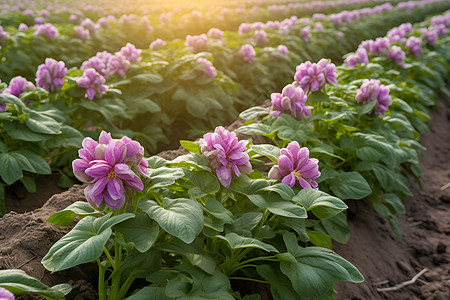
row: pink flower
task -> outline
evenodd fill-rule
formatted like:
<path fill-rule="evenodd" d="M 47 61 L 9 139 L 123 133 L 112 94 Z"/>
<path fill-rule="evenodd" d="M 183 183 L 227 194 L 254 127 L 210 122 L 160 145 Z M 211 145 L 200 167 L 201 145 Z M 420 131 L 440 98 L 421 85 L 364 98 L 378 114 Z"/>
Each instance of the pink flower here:
<path fill-rule="evenodd" d="M 346 61 L 349 66 L 352 67 L 356 65 L 357 64 L 366 64 L 369 62 L 367 52 L 365 48 L 358 48 L 357 52 L 347 57 Z"/>
<path fill-rule="evenodd" d="M 202 71 L 203 75 L 212 78 L 216 76 L 217 74 L 215 69 L 210 61 L 204 58 L 198 58 L 196 62 L 200 64 L 204 67 L 204 71 Z"/>
<path fill-rule="evenodd" d="M 305 41 L 303 42 L 308 42 L 310 40 L 311 36 L 311 30 L 309 26 L 305 26 L 307 27 L 302 28 L 300 34 L 302 38 Z"/>
<path fill-rule="evenodd" d="M 59 37 L 59 32 L 57 28 L 51 24 L 50 23 L 46 23 L 44 24 L 35 26 L 36 30 L 34 33 L 34 35 L 43 35 L 47 36 L 50 40 L 54 40 L 58 35 Z"/>
<path fill-rule="evenodd" d="M 95 209 L 102 209 L 105 205 L 113 209 L 120 209 L 125 203 L 127 194 L 130 194 L 134 190 L 141 192 L 144 186 L 139 176 L 131 169 L 136 166 L 143 176 L 147 172 L 148 162 L 143 157 L 144 153 L 144 149 L 138 142 L 134 141 L 127 137 L 120 139 L 112 139 L 110 134 L 102 131 L 99 138 L 99 143 L 90 138 L 85 138 L 82 143 L 83 148 L 79 150 L 79 159 L 74 160 L 72 164 L 74 175 L 81 181 L 88 184 L 84 191 L 88 203 Z"/>
<path fill-rule="evenodd" d="M 246 23 L 241 23 L 238 30 L 238 33 L 242 35 L 248 32 L 252 29 L 250 24 Z"/>
<path fill-rule="evenodd" d="M 223 39 L 224 33 L 224 32 L 217 28 L 212 28 L 208 31 L 207 35 L 213 37 L 211 38 L 219 39 L 219 40 Z"/>
<path fill-rule="evenodd" d="M 90 36 L 90 31 L 81 26 L 76 26 L 74 27 L 75 33 L 75 37 L 79 39 L 84 40 L 88 39 Z"/>
<path fill-rule="evenodd" d="M 364 105 L 372 101 L 377 101 L 377 104 L 374 109 L 375 113 L 381 116 L 384 116 L 391 102 L 391 98 L 389 95 L 389 89 L 387 86 L 381 85 L 380 81 L 373 79 L 369 80 L 365 79 L 359 90 L 355 98 L 358 103 L 362 103 Z"/>
<path fill-rule="evenodd" d="M 4 31 L 2 26 L 0 26 L 0 41 L 5 40 L 10 38 L 10 34 L 8 32 Z"/>
<path fill-rule="evenodd" d="M 40 65 L 37 70 L 36 77 L 36 83 L 38 87 L 41 87 L 48 91 L 52 92 L 60 90 L 64 83 L 63 79 L 66 74 L 67 70 L 63 61 L 57 61 L 51 58 L 46 58 L 45 63 Z"/>
<path fill-rule="evenodd" d="M 215 170 L 219 180 L 223 186 L 228 187 L 230 186 L 233 173 L 240 177 L 241 172 L 249 174 L 253 168 L 250 163 L 248 154 L 245 152 L 248 141 L 239 141 L 234 132 L 230 132 L 223 127 L 220 126 L 215 129 L 214 133 L 208 133 L 204 135 L 202 139 L 200 139 L 201 145 L 201 152 L 211 160 L 210 164 L 213 170 Z"/>
<path fill-rule="evenodd" d="M 209 42 L 208 37 L 204 34 L 200 34 L 202 35 L 194 35 L 196 36 L 187 35 L 186 38 L 185 46 L 191 47 L 191 52 L 193 53 L 197 53 L 205 50 Z"/>
<path fill-rule="evenodd" d="M 121 54 L 127 59 L 130 61 L 133 61 L 138 62 L 140 59 L 139 55 L 140 56 L 142 52 L 142 50 L 136 48 L 135 45 L 134 45 L 130 43 L 126 43 L 128 44 L 120 49 L 120 54 Z"/>
<path fill-rule="evenodd" d="M 29 28 L 26 24 L 22 23 L 20 23 L 18 27 L 19 32 L 20 31 L 23 31 L 29 29 Z"/>
<path fill-rule="evenodd" d="M 93 99 L 97 94 L 100 99 L 105 92 L 106 92 L 107 88 L 104 84 L 106 79 L 101 75 L 93 68 L 89 68 L 84 71 L 82 76 L 75 81 L 81 87 L 87 89 L 86 94 L 89 100 L 93 100 Z"/>
<path fill-rule="evenodd" d="M 153 41 L 149 46 L 150 49 L 154 51 L 158 50 L 162 48 L 166 45 L 166 42 L 165 41 L 161 39 L 156 39 L 158 40 Z"/>
<path fill-rule="evenodd" d="M 410 36 L 406 42 L 406 47 L 410 48 L 409 49 L 409 52 L 416 56 L 417 57 L 421 56 L 422 50 L 422 39 L 421 39 L 418 37 Z"/>
<path fill-rule="evenodd" d="M 272 105 L 271 109 L 272 111 L 271 114 L 273 118 L 278 117 L 282 113 L 286 113 L 291 115 L 295 118 L 302 119 L 307 116 L 311 116 L 310 110 L 314 107 L 309 106 L 305 106 L 307 98 L 302 88 L 289 84 L 283 88 L 282 93 L 271 93 L 271 100 Z"/>
<path fill-rule="evenodd" d="M 300 148 L 299 142 L 294 141 L 289 143 L 286 148 L 281 149 L 278 159 L 278 165 L 273 166 L 269 172 L 269 179 L 281 180 L 281 183 L 293 187 L 298 183 L 303 188 L 317 188 L 318 186 L 316 180 L 321 174 L 318 170 L 318 160 L 313 158 L 309 158 L 309 151 L 307 147 Z"/>
<path fill-rule="evenodd" d="M 325 85 L 326 81 L 325 75 L 322 69 L 322 67 L 315 63 L 312 63 L 309 61 L 301 64 L 296 67 L 296 72 L 294 76 L 295 83 L 299 85 L 303 90 L 317 91 L 318 90 Z"/>
<path fill-rule="evenodd" d="M 404 60 L 405 56 L 405 54 L 401 47 L 397 46 L 392 46 L 389 53 L 389 57 L 394 61 L 394 63 L 401 67 L 405 68 Z"/>
<path fill-rule="evenodd" d="M 81 68 L 83 70 L 85 70 L 89 68 L 94 68 L 98 73 L 104 77 L 106 76 L 106 65 L 104 61 L 97 57 L 92 57 L 85 61 L 83 62 Z"/>
<path fill-rule="evenodd" d="M 242 46 L 239 51 L 238 54 L 241 58 L 250 63 L 252 63 L 253 62 L 256 55 L 256 53 L 252 45 L 248 44 L 246 44 Z"/>
<path fill-rule="evenodd" d="M 16 76 L 10 80 L 9 84 L 7 88 L 3 90 L 3 93 L 8 93 L 17 97 L 19 97 L 23 92 L 35 89 L 35 88 L 34 84 L 23 77 L 21 76 Z"/>
<path fill-rule="evenodd" d="M 377 38 L 376 40 L 371 43 L 370 44 L 369 48 L 368 52 L 369 51 L 376 54 L 386 54 L 388 53 L 391 42 L 388 38 Z"/>
<path fill-rule="evenodd" d="M 264 46 L 267 42 L 267 35 L 265 31 L 263 30 L 256 30 L 253 36 L 252 35 L 252 39 L 256 44 L 256 45 L 260 47 Z"/>
<path fill-rule="evenodd" d="M 8 290 L 4 288 L 0 287 L 0 299 L 3 300 L 14 300 L 15 298 L 13 293 Z"/>
<path fill-rule="evenodd" d="M 131 65 L 129 61 L 120 53 L 116 53 L 116 54 L 110 56 L 106 65 L 106 71 L 108 75 L 108 76 L 117 73 L 121 76 L 124 77 L 126 76 L 126 72 L 130 66 Z"/>
<path fill-rule="evenodd" d="M 81 21 L 81 26 L 85 28 L 86 29 L 88 29 L 91 34 L 95 34 L 98 30 L 100 26 L 101 25 L 99 25 L 95 23 L 89 18 L 85 18 L 85 19 Z"/>
<path fill-rule="evenodd" d="M 284 55 L 288 55 L 289 52 L 287 46 L 283 45 L 279 45 L 277 48 L 277 52 Z"/>
<path fill-rule="evenodd" d="M 317 63 L 322 69 L 322 71 L 327 82 L 332 84 L 337 83 L 335 67 L 335 64 L 330 62 L 326 59 L 322 59 Z"/>

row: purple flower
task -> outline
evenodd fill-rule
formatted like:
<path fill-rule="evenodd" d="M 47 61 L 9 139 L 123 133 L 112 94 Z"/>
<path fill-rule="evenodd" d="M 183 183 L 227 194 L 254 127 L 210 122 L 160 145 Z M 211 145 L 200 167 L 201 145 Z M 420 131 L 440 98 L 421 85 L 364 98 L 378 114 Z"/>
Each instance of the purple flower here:
<path fill-rule="evenodd" d="M 242 46 L 239 51 L 238 54 L 242 59 L 250 63 L 252 63 L 253 62 L 256 55 L 255 49 L 254 49 L 252 45 L 248 44 L 246 44 Z"/>
<path fill-rule="evenodd" d="M 291 115 L 295 118 L 302 119 L 307 116 L 311 116 L 310 110 L 314 107 L 309 106 L 305 106 L 307 98 L 302 88 L 289 84 L 283 88 L 282 93 L 271 93 L 271 101 L 272 105 L 271 110 L 271 116 L 275 118 L 279 116 L 282 113 L 286 113 Z"/>
<path fill-rule="evenodd" d="M 166 45 L 166 42 L 165 41 L 161 39 L 156 39 L 158 40 L 153 41 L 149 46 L 150 49 L 154 51 L 158 50 L 162 48 Z"/>
<path fill-rule="evenodd" d="M 299 85 L 304 91 L 310 90 L 311 91 L 316 91 L 323 87 L 326 82 L 325 75 L 322 69 L 322 67 L 315 63 L 312 63 L 309 61 L 301 64 L 296 67 L 296 72 L 294 76 L 295 83 Z"/>
<path fill-rule="evenodd" d="M 202 74 L 205 76 L 210 77 L 212 78 L 216 76 L 217 74 L 215 69 L 210 61 L 204 58 L 198 58 L 197 60 L 197 64 L 198 63 L 204 67 L 204 70 L 202 70 Z"/>
<path fill-rule="evenodd" d="M 358 48 L 357 52 L 349 56 L 348 56 L 346 61 L 349 66 L 352 67 L 356 65 L 357 64 L 366 64 L 369 62 L 367 52 L 365 48 Z"/>
<path fill-rule="evenodd" d="M 248 141 L 239 141 L 234 132 L 230 132 L 223 127 L 221 126 L 215 128 L 214 133 L 208 133 L 204 135 L 202 139 L 200 139 L 201 144 L 201 153 L 211 160 L 210 164 L 213 170 L 215 170 L 219 180 L 224 187 L 230 187 L 233 171 L 238 177 L 241 172 L 249 174 L 253 168 L 250 163 L 248 154 L 245 152 Z"/>
<path fill-rule="evenodd" d="M 311 30 L 309 26 L 305 26 L 307 27 L 302 28 L 300 32 L 300 34 L 304 42 L 308 42 L 310 40 L 311 36 Z"/>
<path fill-rule="evenodd" d="M 222 40 L 223 36 L 224 36 L 224 32 L 217 28 L 212 28 L 208 31 L 207 35 L 212 37 L 213 38 L 217 39 Z"/>
<path fill-rule="evenodd" d="M 368 51 L 377 54 L 388 54 L 386 53 L 390 50 L 389 49 L 391 42 L 388 38 L 377 38 L 376 40 L 371 43 L 370 43 Z"/>
<path fill-rule="evenodd" d="M 389 53 L 389 57 L 394 61 L 394 63 L 401 67 L 405 67 L 404 61 L 405 55 L 404 51 L 398 46 L 392 46 Z"/>
<path fill-rule="evenodd" d="M 10 34 L 8 32 L 4 31 L 2 26 L 0 26 L 0 41 L 5 40 L 10 38 Z"/>
<path fill-rule="evenodd" d="M 50 23 L 46 23 L 44 24 L 35 26 L 36 30 L 34 33 L 34 35 L 43 35 L 47 36 L 50 40 L 54 40 L 59 34 L 59 32 L 57 28 L 51 24 Z"/>
<path fill-rule="evenodd" d="M 63 79 L 66 74 L 67 70 L 63 61 L 57 61 L 51 58 L 46 58 L 45 63 L 40 65 L 37 70 L 36 77 L 36 83 L 38 87 L 41 87 L 48 91 L 52 92 L 60 90 L 64 83 Z"/>
<path fill-rule="evenodd" d="M 433 28 L 425 29 L 427 28 L 423 28 L 419 29 L 419 31 L 429 45 L 434 46 L 438 37 L 438 33 L 437 31 L 432 29 Z"/>
<path fill-rule="evenodd" d="M 325 76 L 326 81 L 332 84 L 337 83 L 335 67 L 335 64 L 330 62 L 329 61 L 325 59 L 321 59 L 317 64 L 322 68 L 322 72 L 324 73 L 324 78 Z"/>
<path fill-rule="evenodd" d="M 14 300 L 15 298 L 13 293 L 8 290 L 4 288 L 0 287 L 0 299 L 3 300 Z"/>
<path fill-rule="evenodd" d="M 381 116 L 384 116 L 391 102 L 391 98 L 389 95 L 389 89 L 387 86 L 381 85 L 379 80 L 375 80 L 373 79 L 369 80 L 365 79 L 359 90 L 355 98 L 358 103 L 362 103 L 364 105 L 372 101 L 377 101 L 377 104 L 374 109 L 375 113 Z"/>
<path fill-rule="evenodd" d="M 372 44 L 375 42 L 372 40 L 366 40 L 362 42 L 361 42 L 359 46 L 357 47 L 359 48 L 363 48 L 368 52 L 372 51 L 370 50 L 372 46 Z"/>
<path fill-rule="evenodd" d="M 318 22 L 317 22 L 314 27 L 314 31 L 322 31 L 324 28 L 322 23 Z"/>
<path fill-rule="evenodd" d="M 84 191 L 84 193 L 89 204 L 96 209 L 103 208 L 105 205 L 113 209 L 120 209 L 125 203 L 127 194 L 130 194 L 134 190 L 141 192 L 144 186 L 140 178 L 131 168 L 136 167 L 143 176 L 147 172 L 148 162 L 143 157 L 144 153 L 144 149 L 138 142 L 134 141 L 127 137 L 120 139 L 112 139 L 110 134 L 102 131 L 99 138 L 99 143 L 90 138 L 85 138 L 82 143 L 83 148 L 79 150 L 79 159 L 74 160 L 72 164 L 74 175 L 81 181 L 88 184 Z"/>
<path fill-rule="evenodd" d="M 106 71 L 108 75 L 113 75 L 111 74 L 117 73 L 121 76 L 124 77 L 126 76 L 126 72 L 130 66 L 131 65 L 129 61 L 121 54 L 120 53 L 116 53 L 116 54 L 110 56 L 106 65 Z"/>
<path fill-rule="evenodd" d="M 101 25 L 99 25 L 95 23 L 89 18 L 85 18 L 81 23 L 81 26 L 85 28 L 86 29 L 88 29 L 91 34 L 95 34 L 98 30 L 100 26 Z"/>
<path fill-rule="evenodd" d="M 34 17 L 34 12 L 32 10 L 28 9 L 26 10 L 25 10 L 21 13 L 26 16 Z"/>
<path fill-rule="evenodd" d="M 29 28 L 26 24 L 22 23 L 20 23 L 18 27 L 19 32 L 20 31 L 23 31 L 29 29 Z"/>
<path fill-rule="evenodd" d="M 196 35 L 192 36 L 187 34 L 186 39 L 185 46 L 191 47 L 191 52 L 193 53 L 197 53 L 202 51 L 205 50 L 209 42 L 208 37 L 204 34 L 200 34 L 202 35 Z"/>
<path fill-rule="evenodd" d="M 336 36 L 337 40 L 340 40 L 344 38 L 344 33 L 339 31 L 339 32 L 336 33 Z"/>
<path fill-rule="evenodd" d="M 106 79 L 93 68 L 89 68 L 84 71 L 82 76 L 75 81 L 81 87 L 87 89 L 86 93 L 89 100 L 93 100 L 93 99 L 97 94 L 100 99 L 105 92 L 106 92 L 107 88 L 104 84 Z"/>
<path fill-rule="evenodd" d="M 106 75 L 106 66 L 105 62 L 101 59 L 97 57 L 92 57 L 86 61 L 83 62 L 81 68 L 83 70 L 85 70 L 89 68 L 93 68 L 101 75 L 105 77 Z"/>
<path fill-rule="evenodd" d="M 421 56 L 422 50 L 422 39 L 421 39 L 418 37 L 410 36 L 406 42 L 406 47 L 410 48 L 409 49 L 409 52 L 416 56 L 417 57 Z"/>
<path fill-rule="evenodd" d="M 264 46 L 267 42 L 267 35 L 265 31 L 263 30 L 256 30 L 253 36 L 252 35 L 252 39 L 256 44 L 256 45 L 260 47 Z"/>
<path fill-rule="evenodd" d="M 8 93 L 17 97 L 18 97 L 25 91 L 36 89 L 33 83 L 29 81 L 27 81 L 24 77 L 20 76 L 16 76 L 10 80 L 8 87 L 2 92 L 7 93 Z"/>
<path fill-rule="evenodd" d="M 136 48 L 135 45 L 134 45 L 130 43 L 126 43 L 128 44 L 120 49 L 120 54 L 121 54 L 127 59 L 130 61 L 133 61 L 138 62 L 140 59 L 139 55 L 140 56 L 142 52 L 142 50 Z"/>
<path fill-rule="evenodd" d="M 309 151 L 307 147 L 300 148 L 299 142 L 294 141 L 289 143 L 286 148 L 281 149 L 278 159 L 278 165 L 273 166 L 269 172 L 269 179 L 281 180 L 281 183 L 293 187 L 298 183 L 303 188 L 317 188 L 318 185 L 316 180 L 321 174 L 318 170 L 318 160 L 313 158 L 309 158 Z"/>
<path fill-rule="evenodd" d="M 248 32 L 252 29 L 250 24 L 246 23 L 241 23 L 238 30 L 238 33 L 242 35 Z"/>
<path fill-rule="evenodd" d="M 79 39 L 84 40 L 88 39 L 90 37 L 90 33 L 89 30 L 84 28 L 85 27 L 80 26 L 76 26 L 74 27 L 75 33 L 75 37 Z"/>
<path fill-rule="evenodd" d="M 38 17 L 34 18 L 34 23 L 37 25 L 41 25 L 45 23 L 45 19 L 42 17 Z"/>
<path fill-rule="evenodd" d="M 283 45 L 279 45 L 277 48 L 277 52 L 283 55 L 288 55 L 289 52 L 287 46 Z"/>

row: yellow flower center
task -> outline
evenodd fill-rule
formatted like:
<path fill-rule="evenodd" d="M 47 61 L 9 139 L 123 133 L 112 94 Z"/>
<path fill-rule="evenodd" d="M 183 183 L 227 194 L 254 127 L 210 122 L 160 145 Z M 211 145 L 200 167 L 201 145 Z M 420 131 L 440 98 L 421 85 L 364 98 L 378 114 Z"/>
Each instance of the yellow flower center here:
<path fill-rule="evenodd" d="M 109 174 L 108 175 L 108 179 L 115 178 L 116 178 L 116 173 L 115 175 L 114 170 L 111 170 Z"/>
<path fill-rule="evenodd" d="M 293 173 L 296 179 L 299 179 L 297 178 L 301 177 L 300 171 L 294 171 Z"/>

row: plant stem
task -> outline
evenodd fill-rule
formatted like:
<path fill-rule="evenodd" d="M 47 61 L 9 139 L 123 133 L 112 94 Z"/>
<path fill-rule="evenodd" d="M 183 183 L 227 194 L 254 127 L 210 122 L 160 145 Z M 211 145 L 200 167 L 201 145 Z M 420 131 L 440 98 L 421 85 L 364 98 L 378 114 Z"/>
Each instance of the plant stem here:
<path fill-rule="evenodd" d="M 135 280 L 136 276 L 133 274 L 135 274 L 134 270 L 126 280 L 120 289 L 118 295 L 117 299 L 123 299 L 125 296 L 129 288 L 134 280 Z"/>
<path fill-rule="evenodd" d="M 115 271 L 115 265 L 114 261 L 111 256 L 109 252 L 106 248 L 107 247 L 104 247 L 104 251 L 113 268 Z"/>
<path fill-rule="evenodd" d="M 229 279 L 242 280 L 252 281 L 256 282 L 263 283 L 267 284 L 271 282 L 268 281 L 265 281 L 251 278 L 239 277 L 229 277 Z"/>
<path fill-rule="evenodd" d="M 105 285 L 105 273 L 106 269 L 101 263 L 98 257 L 97 260 L 97 261 L 99 269 L 99 279 L 98 284 L 99 300 L 106 300 Z"/>
<path fill-rule="evenodd" d="M 119 292 L 121 277 L 121 273 L 117 270 L 121 263 L 122 246 L 119 245 L 116 240 L 115 245 L 115 264 L 117 268 L 114 271 L 112 275 L 113 280 L 112 278 L 111 295 L 111 299 L 120 299 L 119 296 Z"/>
<path fill-rule="evenodd" d="M 232 274 L 238 270 L 247 266 L 256 266 L 250 264 L 251 262 L 262 261 L 274 261 L 278 262 L 280 260 L 276 259 L 276 256 L 270 256 L 268 257 L 258 257 L 247 260 L 238 264 L 233 268 L 229 274 L 231 275 Z"/>

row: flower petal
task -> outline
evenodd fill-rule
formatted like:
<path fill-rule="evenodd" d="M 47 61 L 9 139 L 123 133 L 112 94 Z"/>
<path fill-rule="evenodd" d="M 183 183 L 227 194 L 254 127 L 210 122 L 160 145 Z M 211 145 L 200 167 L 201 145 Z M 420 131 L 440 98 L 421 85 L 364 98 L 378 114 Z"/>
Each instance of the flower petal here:
<path fill-rule="evenodd" d="M 217 168 L 216 173 L 218 177 L 218 178 L 222 185 L 228 188 L 230 186 L 232 177 L 232 168 L 230 167 L 222 167 L 224 166 Z"/>

